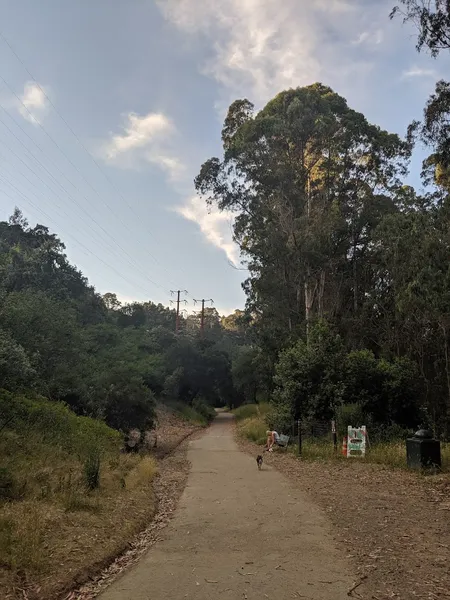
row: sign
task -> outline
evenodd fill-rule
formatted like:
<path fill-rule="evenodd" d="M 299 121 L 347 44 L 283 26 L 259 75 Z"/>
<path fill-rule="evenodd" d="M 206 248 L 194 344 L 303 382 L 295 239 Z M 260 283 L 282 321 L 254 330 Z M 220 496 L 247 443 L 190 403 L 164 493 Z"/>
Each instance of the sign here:
<path fill-rule="evenodd" d="M 333 434 L 336 433 L 336 424 L 335 420 L 332 420 L 331 422 L 332 432 Z"/>
<path fill-rule="evenodd" d="M 366 452 L 366 445 L 367 435 L 366 426 L 356 427 L 348 426 L 348 438 L 347 453 L 347 457 L 364 457 Z"/>

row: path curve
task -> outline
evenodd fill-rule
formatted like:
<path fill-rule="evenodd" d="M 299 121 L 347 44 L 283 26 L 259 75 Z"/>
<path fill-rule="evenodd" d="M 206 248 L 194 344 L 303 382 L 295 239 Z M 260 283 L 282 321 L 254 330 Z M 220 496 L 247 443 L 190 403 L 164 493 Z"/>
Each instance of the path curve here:
<path fill-rule="evenodd" d="M 189 444 L 188 457 L 192 465 L 187 484 L 174 517 L 160 541 L 132 568 L 101 595 L 101 600 L 242 600 L 250 600 L 303 598 L 318 600 L 345 600 L 354 580 L 345 559 L 346 550 L 337 548 L 326 517 L 301 491 L 301 481 L 297 488 L 276 470 L 265 464 L 260 473 L 254 458 L 239 451 L 233 437 L 232 416 L 222 412 L 204 435 Z"/>

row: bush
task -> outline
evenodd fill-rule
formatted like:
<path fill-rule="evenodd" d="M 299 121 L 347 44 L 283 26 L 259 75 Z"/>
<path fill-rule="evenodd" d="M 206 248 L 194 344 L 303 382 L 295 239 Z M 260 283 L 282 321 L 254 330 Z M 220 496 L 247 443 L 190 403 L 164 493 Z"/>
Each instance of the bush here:
<path fill-rule="evenodd" d="M 198 425 L 205 426 L 208 424 L 208 420 L 193 407 L 183 403 L 184 402 L 170 401 L 166 401 L 165 404 L 167 406 L 177 413 L 185 420 L 191 423 Z"/>
<path fill-rule="evenodd" d="M 294 420 L 291 407 L 285 403 L 275 403 L 277 404 L 270 405 L 265 417 L 266 424 L 269 429 L 277 431 L 281 433 L 286 433 L 291 431 Z"/>
<path fill-rule="evenodd" d="M 108 425 L 113 428 L 122 431 L 127 431 L 134 428 L 141 430 L 149 429 L 153 426 L 155 402 L 154 394 L 143 383 L 139 378 L 130 378 L 124 374 L 120 374 L 113 378 L 109 386 L 104 413 L 105 420 Z"/>
<path fill-rule="evenodd" d="M 324 321 L 320 321 L 311 330 L 308 344 L 302 340 L 280 353 L 278 362 L 275 369 L 275 382 L 277 387 L 274 395 L 275 403 L 283 406 L 290 407 L 293 419 L 310 417 L 324 419 L 332 419 L 336 407 L 342 402 L 345 388 L 342 371 L 345 358 L 343 343 L 339 335 L 335 334 Z"/>
<path fill-rule="evenodd" d="M 196 397 L 192 403 L 192 408 L 204 418 L 206 422 L 211 422 L 215 418 L 216 414 L 214 408 L 207 403 L 202 397 Z"/>
<path fill-rule="evenodd" d="M 367 418 L 374 424 L 385 424 L 396 423 L 405 427 L 417 426 L 423 418 L 418 409 L 418 399 L 420 395 L 419 383 L 420 379 L 415 365 L 407 359 L 396 359 L 391 362 L 384 359 L 377 359 L 372 352 L 366 350 L 350 352 L 346 357 L 344 374 L 345 394 L 346 402 L 350 404 L 356 403 L 360 405 Z"/>
<path fill-rule="evenodd" d="M 336 412 L 337 430 L 339 438 L 347 437 L 348 426 L 358 427 L 367 424 L 363 409 L 359 404 L 346 404 L 339 407 Z"/>
<path fill-rule="evenodd" d="M 26 441 L 30 436 L 37 437 L 44 443 L 57 448 L 66 453 L 75 455 L 80 458 L 85 458 L 94 447 L 102 447 L 104 452 L 116 452 L 121 444 L 121 437 L 119 433 L 111 429 L 103 422 L 86 417 L 80 417 L 76 415 L 64 404 L 57 402 L 52 402 L 38 396 L 31 398 L 14 395 L 4 390 L 0 390 L 0 415 L 1 423 L 6 423 L 5 429 L 0 434 L 6 449 L 11 442 L 7 440 L 5 434 L 11 430 L 17 433 Z"/>
<path fill-rule="evenodd" d="M 250 418 L 255 417 L 259 414 L 258 411 L 258 404 L 245 404 L 232 411 L 237 421 L 239 421 Z"/>

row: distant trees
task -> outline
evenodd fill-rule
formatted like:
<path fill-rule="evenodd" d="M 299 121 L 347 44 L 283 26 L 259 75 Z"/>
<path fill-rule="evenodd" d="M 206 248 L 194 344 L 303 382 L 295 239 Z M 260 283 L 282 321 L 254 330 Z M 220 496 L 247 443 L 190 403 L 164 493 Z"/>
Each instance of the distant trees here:
<path fill-rule="evenodd" d="M 195 405 L 200 410 L 202 405 L 220 406 L 233 401 L 234 391 L 231 372 L 231 353 L 238 342 L 235 333 L 227 332 L 220 326 L 220 319 L 215 309 L 207 309 L 205 321 L 205 335 L 200 337 L 196 316 L 189 331 L 183 318 L 183 332 L 175 336 L 175 311 L 151 302 L 122 304 L 114 293 L 107 293 L 102 297 L 67 260 L 62 242 L 45 227 L 38 225 L 32 228 L 17 209 L 9 222 L 0 222 L 0 387 L 12 392 L 31 390 L 52 399 L 64 401 L 79 414 L 103 418 L 110 426 L 122 430 L 152 427 L 155 401 L 179 401 Z"/>

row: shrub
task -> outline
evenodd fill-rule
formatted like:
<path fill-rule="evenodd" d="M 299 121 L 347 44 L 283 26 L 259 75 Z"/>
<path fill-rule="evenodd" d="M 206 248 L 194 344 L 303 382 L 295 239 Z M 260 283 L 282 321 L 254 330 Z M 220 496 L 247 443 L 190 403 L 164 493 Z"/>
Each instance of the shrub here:
<path fill-rule="evenodd" d="M 285 403 L 276 403 L 272 405 L 269 405 L 269 409 L 265 416 L 265 421 L 268 428 L 283 433 L 290 432 L 294 421 L 291 407 Z"/>
<path fill-rule="evenodd" d="M 204 418 L 208 422 L 212 421 L 216 417 L 216 413 L 213 407 L 208 404 L 200 395 L 193 400 L 192 404 L 192 408 Z"/>
<path fill-rule="evenodd" d="M 296 419 L 310 416 L 323 419 L 331 419 L 334 413 L 335 407 L 341 403 L 345 389 L 342 373 L 345 356 L 343 343 L 339 335 L 335 334 L 324 321 L 320 321 L 311 330 L 308 344 L 302 340 L 280 353 L 278 362 L 275 369 L 275 382 L 277 387 L 274 395 L 275 403 L 291 407 L 292 416 Z"/>
<path fill-rule="evenodd" d="M 236 420 L 239 421 L 257 416 L 258 414 L 258 404 L 245 404 L 232 411 L 235 416 Z"/>
<path fill-rule="evenodd" d="M 339 438 L 347 436 L 348 426 L 358 427 L 363 425 L 367 425 L 365 416 L 362 407 L 358 404 L 352 403 L 354 404 L 346 404 L 339 407 L 336 412 L 337 430 Z"/>

